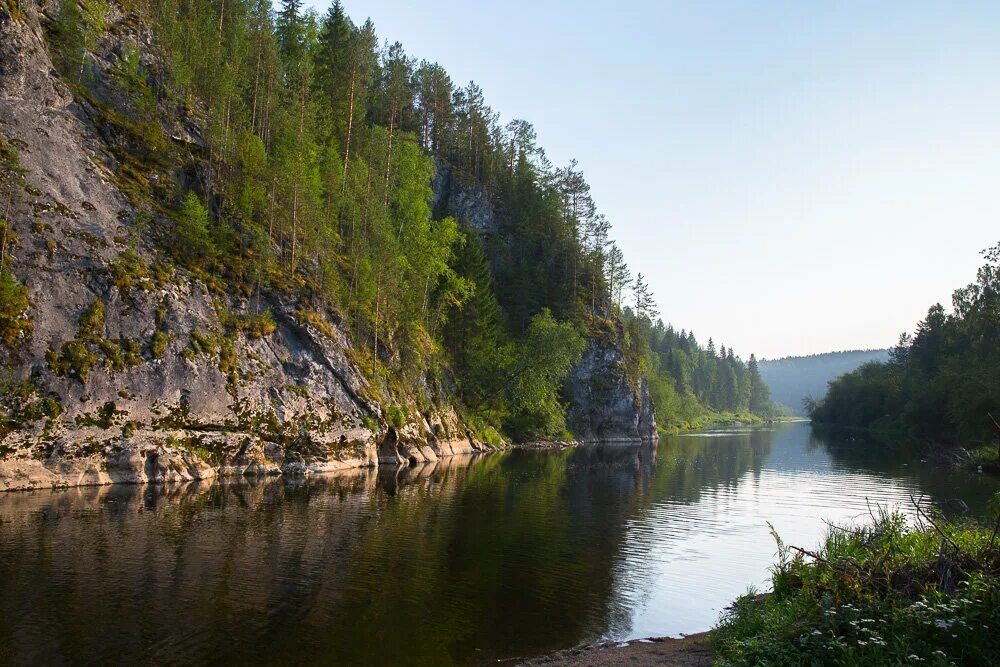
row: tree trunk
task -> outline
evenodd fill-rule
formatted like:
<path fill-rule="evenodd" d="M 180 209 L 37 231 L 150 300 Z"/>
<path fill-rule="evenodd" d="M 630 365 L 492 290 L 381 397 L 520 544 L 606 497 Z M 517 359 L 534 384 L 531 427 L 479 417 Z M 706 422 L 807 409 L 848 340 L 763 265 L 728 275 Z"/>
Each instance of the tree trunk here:
<path fill-rule="evenodd" d="M 377 377 L 378 343 L 379 321 L 380 288 L 382 271 L 380 266 L 377 277 L 377 281 L 375 305 L 374 347 L 372 373 L 373 377 Z"/>
<path fill-rule="evenodd" d="M 346 192 L 347 177 L 352 133 L 353 123 L 353 112 L 355 96 L 356 78 L 356 67 L 352 72 L 349 100 L 349 112 L 347 134 L 345 144 L 345 152 L 343 172 L 342 194 Z"/>
<path fill-rule="evenodd" d="M 294 275 L 296 259 L 297 237 L 297 225 L 298 203 L 298 183 L 297 180 L 293 188 L 292 226 L 291 253 L 291 259 L 290 264 L 292 272 Z"/>
<path fill-rule="evenodd" d="M 254 76 L 254 81 L 252 99 L 252 107 L 251 132 L 257 133 L 257 118 L 258 96 L 260 72 L 260 63 L 262 50 L 258 44 Z"/>
<path fill-rule="evenodd" d="M 390 117 L 388 143 L 385 171 L 384 198 L 385 205 L 388 205 L 389 199 L 389 191 L 392 149 L 394 130 L 395 112 L 391 110 Z"/>

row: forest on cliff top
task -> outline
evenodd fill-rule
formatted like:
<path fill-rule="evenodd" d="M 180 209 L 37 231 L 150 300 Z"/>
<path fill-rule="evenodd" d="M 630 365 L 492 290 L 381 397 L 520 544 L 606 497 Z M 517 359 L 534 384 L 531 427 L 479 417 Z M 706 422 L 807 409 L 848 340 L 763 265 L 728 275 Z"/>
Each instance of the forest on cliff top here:
<path fill-rule="evenodd" d="M 338 313 L 352 336 L 364 371 L 401 387 L 429 369 L 450 369 L 471 424 L 485 439 L 545 437 L 568 434 L 561 386 L 589 339 L 606 339 L 622 348 L 634 387 L 648 380 L 660 424 L 687 425 L 713 412 L 768 413 L 772 407 L 754 359 L 747 365 L 729 349 L 701 346 L 692 333 L 664 326 L 646 280 L 632 274 L 575 160 L 560 168 L 550 164 L 531 124 L 520 119 L 502 123 L 474 82 L 458 86 L 440 65 L 410 57 L 399 43 L 381 42 L 371 21 L 356 24 L 337 1 L 323 14 L 304 9 L 301 0 L 175 0 L 62 2 L 46 28 L 53 59 L 75 96 L 98 108 L 115 131 L 124 187 L 138 212 L 132 228 L 159 248 L 163 261 L 148 264 L 135 249 L 121 254 L 113 269 L 115 284 L 124 290 L 176 265 L 218 289 L 262 304 L 269 293 L 299 300 L 303 319 L 318 307 Z M 478 232 L 433 209 L 432 179 L 443 164 L 464 187 L 481 191 L 496 212 L 500 233 Z M 95 44 L 107 36 L 109 14 L 117 8 L 135 16 L 153 33 L 148 49 L 126 44 L 111 65 L 113 91 L 93 77 Z M 0 277 L 0 334 L 13 347 L 30 329 L 28 293 L 4 262 Z M 4 149 L 4 185 L 10 193 L 18 179 L 16 151 Z M 54 358 L 68 372 L 86 373 L 86 358 L 66 354 Z M 173 181 L 149 179 L 150 167 L 181 174 Z M 253 325 L 264 330 L 274 326 L 263 308 Z"/>

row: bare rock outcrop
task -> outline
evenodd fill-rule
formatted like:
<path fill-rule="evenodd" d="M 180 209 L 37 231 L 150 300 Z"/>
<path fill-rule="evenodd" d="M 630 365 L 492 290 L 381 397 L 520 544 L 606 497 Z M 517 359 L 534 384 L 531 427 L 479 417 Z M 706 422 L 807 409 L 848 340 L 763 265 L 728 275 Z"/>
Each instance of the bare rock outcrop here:
<path fill-rule="evenodd" d="M 571 430 L 578 439 L 586 441 L 615 442 L 632 442 L 650 440 L 657 438 L 654 413 L 647 383 L 644 378 L 629 378 L 623 352 L 613 341 L 590 339 L 581 360 L 573 370 L 567 385 L 570 408 L 567 417 Z"/>

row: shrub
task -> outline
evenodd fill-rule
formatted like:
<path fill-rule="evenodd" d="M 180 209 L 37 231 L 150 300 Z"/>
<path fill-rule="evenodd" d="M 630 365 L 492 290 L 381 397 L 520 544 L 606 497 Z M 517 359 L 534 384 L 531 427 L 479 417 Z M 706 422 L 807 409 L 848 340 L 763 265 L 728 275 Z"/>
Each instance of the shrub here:
<path fill-rule="evenodd" d="M 188 192 L 183 199 L 175 218 L 175 239 L 171 251 L 178 260 L 190 268 L 200 269 L 212 258 L 214 251 L 210 236 L 209 214 L 197 196 L 192 192 Z"/>
<path fill-rule="evenodd" d="M 109 401 L 104 404 L 92 414 L 79 415 L 74 419 L 78 425 L 85 426 L 95 426 L 100 428 L 107 429 L 114 425 L 116 418 L 125 412 L 118 410 L 115 403 Z"/>
<path fill-rule="evenodd" d="M 235 373 L 238 368 L 238 356 L 236 352 L 233 339 L 229 337 L 226 337 L 221 340 L 219 355 L 219 370 L 228 377 Z"/>
<path fill-rule="evenodd" d="M 126 293 L 136 286 L 150 290 L 152 286 L 147 276 L 148 268 L 146 262 L 142 259 L 137 250 L 131 248 L 119 254 L 111 263 L 110 267 L 112 282 L 121 292 Z"/>
<path fill-rule="evenodd" d="M 60 352 L 58 352 L 51 348 L 47 351 L 46 356 L 49 367 L 56 375 L 73 377 L 84 384 L 90 371 L 98 362 L 98 356 L 91 351 L 85 343 L 77 340 L 63 342 Z"/>
<path fill-rule="evenodd" d="M 44 418 L 55 419 L 61 414 L 62 408 L 57 398 L 53 396 L 44 396 L 38 384 L 38 376 L 33 374 L 30 378 L 23 380 L 12 379 L 8 377 L 0 378 L 0 438 L 13 431 L 17 430 L 30 423 Z"/>
<path fill-rule="evenodd" d="M 108 370 L 121 371 L 142 363 L 141 347 L 138 341 L 122 337 L 117 341 L 103 339 L 99 341 L 98 345 L 105 356 L 105 365 Z"/>
<path fill-rule="evenodd" d="M 98 340 L 102 338 L 105 320 L 105 312 L 104 305 L 100 300 L 96 300 L 80 315 L 78 326 L 78 338 L 85 340 Z"/>
<path fill-rule="evenodd" d="M 1000 545 L 996 541 L 995 527 L 985 528 L 973 523 L 931 519 L 921 510 L 922 521 L 912 527 L 901 513 L 881 512 L 872 525 L 854 528 L 833 528 L 818 553 L 786 546 L 779 541 L 779 562 L 773 570 L 773 594 L 759 597 L 752 591 L 729 608 L 712 637 L 722 665 L 903 664 L 998 664 L 1000 652 Z"/>
<path fill-rule="evenodd" d="M 377 433 L 381 430 L 379 423 L 375 418 L 369 415 L 364 415 L 362 420 L 364 427 L 370 431 Z"/>
<path fill-rule="evenodd" d="M 505 439 L 495 426 L 490 423 L 488 419 L 481 415 L 475 414 L 465 416 L 465 422 L 475 439 L 490 445 L 494 447 L 501 448 L 507 444 Z"/>
<path fill-rule="evenodd" d="M 157 286 L 162 287 L 173 281 L 175 274 L 175 270 L 173 266 L 161 260 L 157 260 L 153 264 L 151 268 L 152 279 L 154 280 Z"/>
<path fill-rule="evenodd" d="M 390 406 L 386 408 L 385 414 L 388 424 L 394 428 L 399 429 L 403 427 L 406 422 L 406 418 L 404 410 L 398 406 Z"/>
<path fill-rule="evenodd" d="M 27 288 L 18 282 L 9 268 L 4 268 L 0 273 L 0 340 L 9 348 L 16 348 L 32 330 L 32 324 L 27 315 L 30 305 Z"/>
<path fill-rule="evenodd" d="M 292 316 L 301 324 L 307 324 L 313 327 L 330 338 L 335 338 L 335 330 L 328 320 L 318 311 L 311 309 L 304 308 L 293 311 Z"/>
<path fill-rule="evenodd" d="M 159 359 L 163 357 L 165 352 L 166 346 L 169 340 L 168 334 L 161 330 L 156 330 L 151 337 L 149 344 L 149 349 L 151 357 L 155 359 Z"/>
<path fill-rule="evenodd" d="M 240 332 L 252 339 L 259 339 L 273 334 L 277 330 L 277 325 L 271 312 L 266 310 L 264 313 L 258 314 L 235 315 L 223 314 L 220 317 L 227 329 Z"/>
<path fill-rule="evenodd" d="M 197 330 L 192 330 L 190 334 L 190 347 L 194 354 L 205 354 L 212 356 L 218 352 L 219 346 L 218 340 L 211 333 L 203 333 Z"/>

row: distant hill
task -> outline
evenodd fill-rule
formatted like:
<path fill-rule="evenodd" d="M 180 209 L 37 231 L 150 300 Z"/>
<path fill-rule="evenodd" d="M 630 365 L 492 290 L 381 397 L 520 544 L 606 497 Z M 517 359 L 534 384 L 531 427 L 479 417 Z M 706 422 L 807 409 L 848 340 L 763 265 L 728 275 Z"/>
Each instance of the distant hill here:
<path fill-rule="evenodd" d="M 773 400 L 788 407 L 796 414 L 804 413 L 802 401 L 808 396 L 818 399 L 825 395 L 828 382 L 871 361 L 887 361 L 889 353 L 887 349 L 877 350 L 852 350 L 770 360 L 760 360 L 759 365 L 760 373 L 770 388 Z"/>

